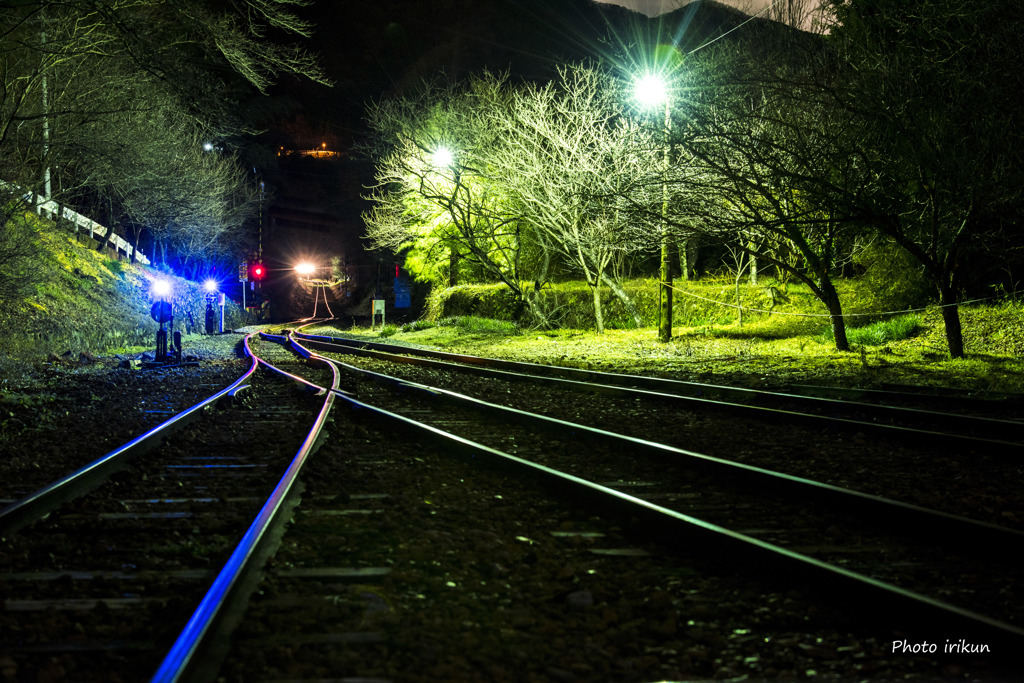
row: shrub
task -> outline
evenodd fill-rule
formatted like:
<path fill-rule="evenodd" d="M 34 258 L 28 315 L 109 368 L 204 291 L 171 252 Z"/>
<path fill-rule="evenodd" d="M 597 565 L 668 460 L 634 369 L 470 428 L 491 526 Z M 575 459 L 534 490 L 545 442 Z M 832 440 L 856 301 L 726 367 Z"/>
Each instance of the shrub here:
<path fill-rule="evenodd" d="M 393 336 L 398 332 L 398 326 L 394 324 L 384 324 L 381 329 L 378 336 L 382 338 L 385 338 Z"/>
<path fill-rule="evenodd" d="M 464 332 L 479 334 L 510 336 L 520 333 L 519 325 L 511 321 L 499 320 L 474 316 L 450 316 L 439 320 L 435 323 L 439 327 L 455 327 Z"/>
<path fill-rule="evenodd" d="M 105 259 L 104 264 L 111 273 L 116 276 L 122 276 L 124 273 L 124 263 L 120 260 L 115 258 L 113 259 Z"/>
<path fill-rule="evenodd" d="M 497 318 L 517 321 L 524 312 L 522 303 L 517 301 L 511 290 L 504 285 L 492 284 L 462 285 L 454 287 L 434 289 L 428 298 L 427 307 L 427 319 L 437 320 L 446 317 L 472 315 L 490 318 Z"/>
<path fill-rule="evenodd" d="M 910 337 L 923 328 L 922 322 L 919 316 L 911 314 L 898 316 L 856 327 L 847 327 L 847 338 L 850 343 L 866 346 L 879 346 L 894 341 L 905 339 Z M 829 328 L 826 334 L 827 338 L 834 341 L 833 331 Z"/>
<path fill-rule="evenodd" d="M 850 312 L 878 313 L 903 310 L 924 306 L 933 296 L 933 287 L 926 278 L 922 267 L 907 251 L 892 244 L 876 244 L 858 253 L 855 259 L 858 266 L 863 267 L 863 274 L 851 281 L 849 289 L 843 293 L 845 310 Z"/>
<path fill-rule="evenodd" d="M 437 323 L 427 320 L 421 320 L 423 319 L 405 323 L 399 328 L 399 332 L 406 333 L 430 329 L 435 327 Z"/>

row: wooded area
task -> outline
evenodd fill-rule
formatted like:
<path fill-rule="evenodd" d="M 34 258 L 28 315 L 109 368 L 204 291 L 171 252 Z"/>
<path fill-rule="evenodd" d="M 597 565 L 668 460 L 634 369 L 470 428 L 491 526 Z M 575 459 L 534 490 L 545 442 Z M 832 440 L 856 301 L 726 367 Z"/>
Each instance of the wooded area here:
<path fill-rule="evenodd" d="M 942 309 L 950 355 L 964 355 L 958 307 L 963 298 L 1015 290 L 1022 257 L 1020 229 L 1022 152 L 1019 106 L 1022 79 L 1014 63 L 1022 44 L 1017 30 L 1024 10 L 1009 0 L 988 3 L 875 0 L 826 0 L 819 32 L 798 31 L 776 22 L 757 21 L 691 52 L 625 43 L 592 63 L 565 66 L 551 83 L 524 81 L 483 71 L 455 84 L 428 83 L 418 91 L 372 104 L 367 115 L 376 135 L 377 183 L 369 197 L 376 205 L 364 216 L 373 246 L 401 254 L 413 275 L 441 285 L 463 281 L 502 282 L 512 290 L 535 325 L 557 322 L 536 295 L 549 281 L 583 278 L 595 289 L 595 319 L 601 328 L 599 286 L 625 296 L 621 278 L 660 267 L 663 287 L 670 296 L 674 274 L 695 278 L 733 253 L 733 269 L 806 283 L 830 315 L 837 349 L 847 350 L 846 321 L 834 278 L 863 273 L 865 259 L 900 252 L 889 275 L 914 292 L 925 281 Z M 667 94 L 657 107 L 643 108 L 636 98 L 635 82 L 651 74 L 661 79 Z"/>
<path fill-rule="evenodd" d="M 291 10 L 305 0 L 245 0 L 237 2 L 126 0 L 51 2 L 43 0 L 0 1 L 0 178 L 16 189 L 0 197 L 0 265 L 0 291 L 10 295 L 33 285 L 25 275 L 32 253 L 13 227 L 2 226 L 24 208 L 21 196 L 38 196 L 86 213 L 138 246 L 144 230 L 151 243 L 144 245 L 155 262 L 195 278 L 214 269 L 229 273 L 252 243 L 254 231 L 245 229 L 259 210 L 258 177 L 238 157 L 239 142 L 254 131 L 241 104 L 284 74 L 296 74 L 321 81 L 326 80 L 313 58 L 297 45 L 273 43 L 265 35 L 306 37 L 311 28 Z"/>

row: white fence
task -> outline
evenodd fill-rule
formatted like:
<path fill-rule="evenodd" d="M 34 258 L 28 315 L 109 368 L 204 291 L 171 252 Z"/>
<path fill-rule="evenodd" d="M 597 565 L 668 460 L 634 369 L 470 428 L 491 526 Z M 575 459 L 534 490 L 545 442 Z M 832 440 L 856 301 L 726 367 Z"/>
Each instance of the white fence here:
<path fill-rule="evenodd" d="M 45 200 L 41 195 L 35 195 L 34 201 L 31 193 L 22 194 L 24 200 L 35 206 L 38 213 L 56 221 L 60 216 L 74 225 L 76 234 L 80 228 L 88 231 L 91 239 L 101 239 L 106 232 L 106 227 L 78 213 L 67 207 L 63 207 L 53 200 Z M 123 253 L 129 260 L 134 250 L 133 246 L 121 237 L 112 233 L 107 242 L 119 253 Z M 150 262 L 141 250 L 136 253 L 136 261 L 149 266 Z M 11 190 L 11 185 L 0 180 L 0 185 Z"/>

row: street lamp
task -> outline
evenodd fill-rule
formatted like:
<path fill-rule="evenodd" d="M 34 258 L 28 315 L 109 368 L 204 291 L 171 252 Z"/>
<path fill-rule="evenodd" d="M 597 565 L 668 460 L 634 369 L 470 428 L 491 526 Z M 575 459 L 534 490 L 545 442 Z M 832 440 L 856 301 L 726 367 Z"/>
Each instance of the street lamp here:
<path fill-rule="evenodd" d="M 431 161 L 434 168 L 439 169 L 451 169 L 454 163 L 454 154 L 448 147 L 441 145 L 431 154 Z M 458 279 L 459 251 L 453 244 L 449 252 L 449 286 L 456 286 Z M 453 176 L 457 174 L 453 169 Z M 458 184 L 457 178 L 454 183 Z"/>
<path fill-rule="evenodd" d="M 659 341 L 664 342 L 670 341 L 672 334 L 672 279 L 668 222 L 668 175 L 670 156 L 671 100 L 665 80 L 657 74 L 648 73 L 637 80 L 634 87 L 634 94 L 638 102 L 646 108 L 653 108 L 664 104 L 662 194 L 662 202 L 661 213 L 662 217 L 661 250 L 659 276 Z"/>
<path fill-rule="evenodd" d="M 434 166 L 438 168 L 446 168 L 451 166 L 454 159 L 452 151 L 448 148 L 444 146 L 440 146 L 432 153 L 432 161 Z"/>
<path fill-rule="evenodd" d="M 303 262 L 295 266 L 294 269 L 300 276 L 304 276 L 307 280 L 316 270 L 316 266 L 313 264 L 307 262 Z"/>
<path fill-rule="evenodd" d="M 151 317 L 161 325 L 157 331 L 155 359 L 157 363 L 165 363 L 168 359 L 168 351 L 167 332 L 163 325 L 169 322 L 173 325 L 173 313 L 172 304 L 166 301 L 172 290 L 171 281 L 161 278 L 154 281 L 152 287 L 152 294 L 159 299 L 151 306 Z"/>
<path fill-rule="evenodd" d="M 204 282 L 203 288 L 206 293 L 205 328 L 206 335 L 213 335 L 217 326 L 216 315 L 214 307 L 219 297 L 219 284 L 217 280 L 211 278 Z M 219 331 L 223 333 L 223 307 L 221 307 L 221 318 L 219 327 Z"/>

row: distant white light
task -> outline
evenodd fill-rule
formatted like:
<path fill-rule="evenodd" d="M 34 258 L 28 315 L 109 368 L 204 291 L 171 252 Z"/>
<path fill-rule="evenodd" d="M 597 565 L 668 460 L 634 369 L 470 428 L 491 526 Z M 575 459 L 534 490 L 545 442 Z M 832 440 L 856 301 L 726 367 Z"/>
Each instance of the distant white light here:
<path fill-rule="evenodd" d="M 208 152 L 213 150 L 214 146 L 211 142 L 207 142 L 203 144 L 203 149 Z"/>
<path fill-rule="evenodd" d="M 657 75 L 653 74 L 646 74 L 636 82 L 634 91 L 636 99 L 644 106 L 651 107 L 659 105 L 667 101 L 668 97 L 667 87 L 664 79 Z"/>
<path fill-rule="evenodd" d="M 172 289 L 170 281 L 162 279 L 158 279 L 153 284 L 152 290 L 154 294 L 162 299 L 166 298 L 171 293 Z"/>
<path fill-rule="evenodd" d="M 209 293 L 213 293 L 217 292 L 219 288 L 219 283 L 213 279 L 209 279 L 205 281 L 203 286 L 205 291 Z"/>
<path fill-rule="evenodd" d="M 294 270 L 301 275 L 310 275 L 314 273 L 317 267 L 313 264 L 304 262 L 295 266 Z"/>
<path fill-rule="evenodd" d="M 453 154 L 447 147 L 441 146 L 435 150 L 432 156 L 433 163 L 435 167 L 449 167 L 453 162 Z"/>

